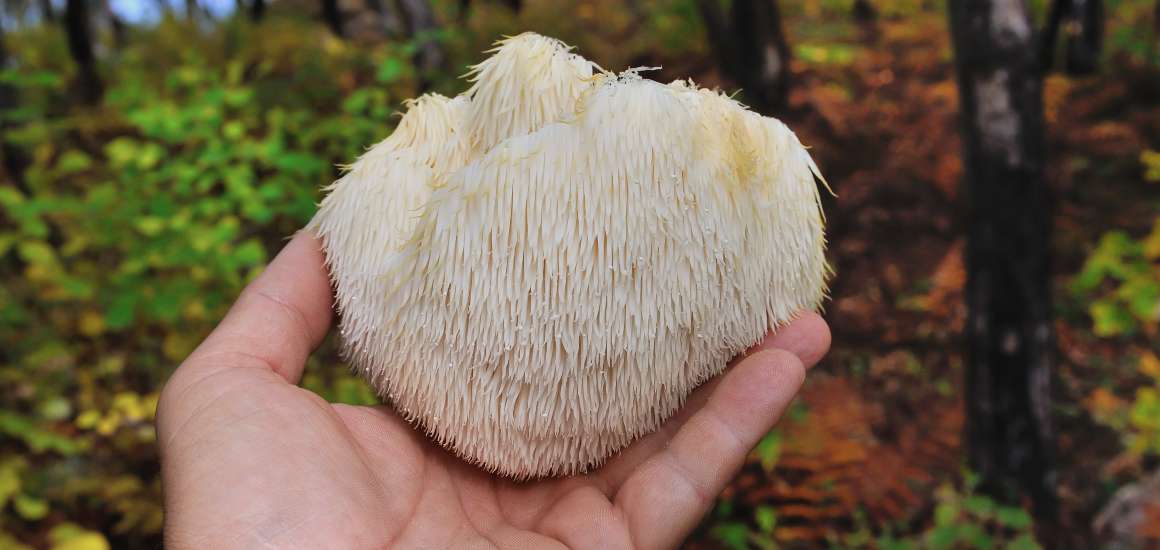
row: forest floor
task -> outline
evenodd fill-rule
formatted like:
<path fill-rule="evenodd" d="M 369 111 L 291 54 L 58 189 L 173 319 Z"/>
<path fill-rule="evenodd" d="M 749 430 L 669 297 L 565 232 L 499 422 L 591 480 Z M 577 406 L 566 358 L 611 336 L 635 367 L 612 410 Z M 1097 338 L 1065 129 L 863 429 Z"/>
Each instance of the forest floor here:
<path fill-rule="evenodd" d="M 811 151 L 838 196 L 826 198 L 831 262 L 836 271 L 826 315 L 834 334 L 832 353 L 811 374 L 796 409 L 723 496 L 723 515 L 749 524 L 749 543 L 761 542 L 760 508 L 771 507 L 777 519 L 769 538 L 784 545 L 822 543 L 857 544 L 870 524 L 875 532 L 916 533 L 927 528 L 950 486 L 963 490 L 962 403 L 965 208 L 960 192 L 962 170 L 957 115 L 957 93 L 944 19 L 930 14 L 925 20 L 883 21 L 872 27 L 854 27 L 845 40 L 828 37 L 830 51 L 846 43 L 838 62 L 796 59 L 790 111 L 784 118 Z M 1051 75 L 1045 85 L 1049 182 L 1056 197 L 1053 272 L 1060 354 L 1055 385 L 1062 529 L 1067 546 L 1084 547 L 1093 543 L 1093 518 L 1115 488 L 1142 476 L 1153 465 L 1125 454 L 1117 432 L 1093 420 L 1094 396 L 1108 391 L 1125 396 L 1140 382 L 1133 360 L 1155 340 L 1096 338 L 1089 318 L 1068 292 L 1069 284 L 1103 233 L 1116 228 L 1137 236 L 1148 232 L 1160 204 L 1160 189 L 1142 186 L 1140 151 L 1160 142 L 1160 74 L 1153 68 L 1116 66 L 1097 76 L 1080 79 Z M 706 547 L 720 541 L 707 528 L 699 534 Z"/>
<path fill-rule="evenodd" d="M 161 382 L 221 316 L 246 281 L 314 211 L 318 188 L 335 176 L 332 166 L 382 137 L 402 99 L 418 94 L 406 44 L 332 38 L 317 21 L 284 5 L 260 24 L 220 22 L 220 28 L 196 29 L 173 20 L 156 29 L 135 29 L 124 50 L 102 58 L 111 91 L 100 107 L 83 107 L 70 100 L 65 84 L 73 77 L 64 37 L 51 27 L 33 28 L 12 42 L 28 67 L 5 73 L 5 82 L 20 82 L 26 102 L 18 132 L 33 164 L 27 173 L 29 193 L 0 186 L 0 548 L 22 540 L 35 547 L 79 531 L 118 548 L 156 548 L 161 542 L 161 491 L 152 418 Z M 868 25 L 849 22 L 848 13 L 807 1 L 786 10 L 786 31 L 794 52 L 789 109 L 779 115 L 811 151 L 837 196 L 824 196 L 830 261 L 836 272 L 825 307 L 833 351 L 811 372 L 801 396 L 773 433 L 763 440 L 687 546 L 691 548 L 1027 548 L 1031 518 L 974 493 L 961 441 L 966 222 L 956 88 L 945 15 L 923 1 Z M 1114 271 L 1135 253 L 1144 273 L 1160 273 L 1160 68 L 1113 53 L 1097 75 L 1077 79 L 1051 73 L 1045 81 L 1047 180 L 1055 195 L 1052 277 L 1057 343 L 1054 416 L 1057 422 L 1059 526 L 1038 525 L 1059 547 L 1092 548 L 1107 540 L 1093 525 L 1116 492 L 1160 469 L 1160 330 L 1155 321 L 1094 317 L 1096 300 L 1128 287 L 1097 277 L 1085 290 L 1076 279 L 1101 257 Z M 731 89 L 716 71 L 692 1 L 529 0 L 517 16 L 499 3 L 476 2 L 469 20 L 458 23 L 445 14 L 448 66 L 463 67 L 498 36 L 532 28 L 576 45 L 578 51 L 614 71 L 630 66 L 664 67 L 642 74 L 663 81 L 691 77 L 701 85 Z M 342 368 L 334 336 L 310 359 L 303 385 L 330 400 L 361 404 L 380 402 L 366 384 Z M 1123 2 L 1109 17 L 1109 39 L 1152 22 L 1124 14 L 1123 5 L 1151 14 L 1153 3 Z M 467 86 L 449 69 L 435 89 L 456 94 Z M 1160 284 L 1140 280 L 1141 303 L 1160 303 Z M 1154 537 L 1160 547 L 1160 498 L 1150 510 Z M 1112 232 L 1122 232 L 1121 251 L 1104 250 Z M 1150 444 L 1132 423 L 1152 425 Z"/>

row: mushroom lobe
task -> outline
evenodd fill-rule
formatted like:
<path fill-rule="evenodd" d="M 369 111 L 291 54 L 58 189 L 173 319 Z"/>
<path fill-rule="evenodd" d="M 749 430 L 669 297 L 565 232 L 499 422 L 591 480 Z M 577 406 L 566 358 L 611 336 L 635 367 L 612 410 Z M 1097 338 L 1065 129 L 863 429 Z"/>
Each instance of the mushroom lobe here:
<path fill-rule="evenodd" d="M 827 271 L 816 165 L 791 131 L 781 122 L 752 112 L 726 96 L 681 80 L 667 85 L 640 78 L 634 70 L 612 75 L 573 53 L 559 41 L 530 33 L 500 41 L 492 56 L 473 69 L 471 90 L 453 99 L 430 94 L 413 101 L 392 135 L 365 153 L 329 191 L 309 228 L 321 238 L 335 289 L 345 352 L 353 366 L 403 415 L 457 455 L 495 473 L 521 479 L 585 472 L 668 419 L 695 387 L 721 371 L 728 360 L 801 311 L 817 308 L 824 297 Z"/>

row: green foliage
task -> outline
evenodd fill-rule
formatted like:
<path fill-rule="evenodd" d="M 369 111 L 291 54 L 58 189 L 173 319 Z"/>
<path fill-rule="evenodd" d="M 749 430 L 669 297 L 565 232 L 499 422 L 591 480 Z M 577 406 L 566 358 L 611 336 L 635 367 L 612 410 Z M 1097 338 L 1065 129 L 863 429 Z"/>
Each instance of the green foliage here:
<path fill-rule="evenodd" d="M 60 89 L 70 77 L 48 43 L 61 37 L 32 30 L 14 40 L 22 63 L 0 74 L 21 96 L 20 108 L 2 114 L 13 126 L 3 137 L 33 160 L 18 185 L 0 185 L 0 268 L 5 281 L 0 294 L 0 456 L 10 457 L 0 463 L 0 540 L 67 548 L 107 548 L 110 543 L 157 540 L 162 518 L 152 422 L 159 389 L 174 364 L 183 359 L 219 319 L 241 288 L 312 214 L 322 186 L 336 178 L 336 165 L 389 134 L 400 100 L 415 95 L 412 70 L 402 47 L 359 48 L 300 36 L 326 33 L 310 24 L 282 22 L 256 29 L 225 26 L 210 37 L 171 22 L 138 37 L 121 53 L 103 105 L 97 110 L 76 110 Z M 323 395 L 346 402 L 375 403 L 374 393 L 340 368 L 335 373 L 309 379 Z M 88 517 L 108 520 L 82 527 L 63 520 Z"/>
<path fill-rule="evenodd" d="M 1125 450 L 1131 457 L 1139 458 L 1160 456 L 1160 358 L 1150 351 L 1145 351 L 1139 355 L 1135 365 L 1138 373 L 1147 381 L 1135 389 L 1134 397 L 1130 400 L 1121 400 L 1102 388 L 1096 390 L 1088 399 L 1087 405 L 1096 421 L 1116 431 L 1122 437 Z"/>
<path fill-rule="evenodd" d="M 1155 334 L 1160 317 L 1160 215 L 1153 222 L 1151 233 L 1136 240 L 1123 231 L 1112 231 L 1104 235 L 1070 285 L 1073 296 L 1089 302 L 1088 310 L 1094 324 L 1094 332 L 1100 336 L 1132 335 L 1142 328 L 1150 334 Z M 1148 150 L 1141 154 L 1146 179 L 1153 183 L 1160 182 L 1160 153 Z"/>
<path fill-rule="evenodd" d="M 1108 14 L 1108 25 L 1109 31 L 1106 41 L 1105 55 L 1112 58 L 1123 56 L 1138 64 L 1160 65 L 1160 49 L 1155 24 L 1134 24 L 1138 23 L 1152 23 L 1152 13 L 1154 13 L 1154 3 L 1150 0 L 1107 0 L 1104 11 Z"/>
<path fill-rule="evenodd" d="M 778 548 L 774 532 L 777 525 L 777 515 L 775 509 L 770 506 L 758 506 L 753 512 L 753 516 L 751 522 L 744 522 L 726 518 L 733 514 L 732 505 L 727 502 L 721 502 L 715 510 L 715 515 L 720 516 L 720 520 L 715 523 L 710 532 L 711 536 L 725 548 L 736 550 L 745 550 L 751 548 L 770 550 Z"/>
<path fill-rule="evenodd" d="M 878 548 L 903 550 L 920 548 L 933 550 L 952 549 L 987 549 L 1030 550 L 1040 548 L 1034 537 L 1031 516 L 1023 508 L 1001 505 L 984 495 L 974 493 L 975 480 L 968 474 L 965 491 L 960 492 L 950 485 L 943 485 L 936 492 L 937 503 L 934 512 L 933 524 L 923 533 L 906 537 L 898 538 L 888 534 L 879 537 L 875 543 Z"/>

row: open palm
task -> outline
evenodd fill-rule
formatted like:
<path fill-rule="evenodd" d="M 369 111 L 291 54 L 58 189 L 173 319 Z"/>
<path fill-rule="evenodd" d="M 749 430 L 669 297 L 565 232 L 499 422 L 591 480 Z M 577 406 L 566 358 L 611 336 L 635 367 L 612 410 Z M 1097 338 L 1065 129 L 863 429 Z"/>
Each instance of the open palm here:
<path fill-rule="evenodd" d="M 816 363 L 829 347 L 829 332 L 817 315 L 806 314 L 738 359 L 728 372 L 695 391 L 681 411 L 657 432 L 637 442 L 591 474 L 519 484 L 491 476 L 435 446 L 386 407 L 357 407 L 330 403 L 297 385 L 307 356 L 329 331 L 333 298 L 317 240 L 300 233 L 242 295 L 221 324 L 175 372 L 162 393 L 157 419 L 166 505 L 165 539 L 169 548 L 287 547 L 292 548 L 665 548 L 676 546 L 696 525 L 762 435 L 768 431 L 799 389 L 807 366 Z"/>

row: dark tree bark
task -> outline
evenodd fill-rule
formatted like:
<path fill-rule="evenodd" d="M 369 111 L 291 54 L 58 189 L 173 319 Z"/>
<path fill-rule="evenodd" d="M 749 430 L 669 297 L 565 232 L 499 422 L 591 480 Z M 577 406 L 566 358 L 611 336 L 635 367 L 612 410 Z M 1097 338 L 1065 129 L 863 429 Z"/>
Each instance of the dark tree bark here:
<path fill-rule="evenodd" d="M 457 19 L 462 23 L 468 19 L 471 9 L 472 0 L 459 0 L 458 2 Z M 502 3 L 510 10 L 518 14 L 522 9 L 523 4 L 522 0 L 502 0 Z"/>
<path fill-rule="evenodd" d="M 50 23 L 55 22 L 56 18 L 56 14 L 53 6 L 51 0 L 38 0 L 38 4 L 43 22 Z"/>
<path fill-rule="evenodd" d="M 99 20 L 103 19 L 108 22 L 109 28 L 113 37 L 113 46 L 115 50 L 121 50 L 128 43 L 128 28 L 126 24 L 116 16 L 116 13 L 112 10 L 110 0 L 100 0 L 98 5 L 99 15 Z"/>
<path fill-rule="evenodd" d="M 1007 503 L 1029 497 L 1040 526 L 1053 525 L 1056 516 L 1055 473 L 1049 386 L 1054 356 L 1049 277 L 1050 199 L 1043 172 L 1044 124 L 1042 98 L 1042 78 L 1036 53 L 1035 32 L 1023 0 L 950 0 L 950 22 L 961 103 L 966 194 L 969 205 L 969 230 L 967 252 L 967 299 L 966 436 L 970 466 L 982 477 L 982 490 Z"/>
<path fill-rule="evenodd" d="M 25 171 L 31 163 L 29 158 L 22 148 L 8 142 L 6 138 L 9 128 L 14 124 L 6 117 L 0 117 L 0 153 L 3 163 L 3 170 L 9 180 L 26 195 L 29 191 L 24 180 Z M 14 109 L 19 105 L 20 98 L 17 88 L 11 84 L 0 81 L 0 115 Z M 8 69 L 9 62 L 3 26 L 0 26 L 0 69 Z"/>
<path fill-rule="evenodd" d="M 1102 0 L 1055 0 L 1050 6 L 1039 53 L 1041 67 L 1046 72 L 1050 71 L 1054 64 L 1059 33 L 1061 29 L 1066 33 L 1065 56 L 1065 69 L 1069 74 L 1076 75 L 1090 74 L 1098 68 L 1100 55 L 1102 51 L 1104 15 Z"/>
<path fill-rule="evenodd" d="M 1074 30 L 1068 34 L 1066 48 L 1066 69 L 1069 74 L 1077 75 L 1094 73 L 1098 68 L 1100 55 L 1102 51 L 1104 14 L 1102 0 L 1073 0 L 1073 19 L 1074 23 L 1070 28 Z"/>
<path fill-rule="evenodd" d="M 80 98 L 84 103 L 92 105 L 98 103 L 102 97 L 104 88 L 97 70 L 92 40 L 91 25 L 89 14 L 89 0 L 66 0 L 65 26 L 70 54 L 77 66 L 78 70 L 76 85 Z"/>
<path fill-rule="evenodd" d="M 770 114 L 784 109 L 787 101 L 790 78 L 789 70 L 790 52 L 783 30 L 778 6 L 775 0 L 733 0 L 728 22 L 716 0 L 698 0 L 697 4 L 720 65 L 724 72 L 741 87 L 750 105 L 759 112 Z"/>
<path fill-rule="evenodd" d="M 382 0 L 365 0 L 366 7 L 378 15 L 380 19 L 382 28 L 386 37 L 396 37 L 402 34 L 404 31 L 403 25 L 394 9 L 390 9 L 383 5 Z"/>
<path fill-rule="evenodd" d="M 852 11 L 854 20 L 860 23 L 873 23 L 877 18 L 878 14 L 872 3 L 868 0 L 855 0 Z"/>
<path fill-rule="evenodd" d="M 413 59 L 414 65 L 418 71 L 421 89 L 427 89 L 430 85 L 430 76 L 443 66 L 445 62 L 445 56 L 441 47 L 431 34 L 439 28 L 434 11 L 427 0 L 395 0 L 398 11 L 401 15 L 408 36 L 419 39 L 418 49 Z"/>
<path fill-rule="evenodd" d="M 737 71 L 735 49 L 730 28 L 718 0 L 697 0 L 697 7 L 707 32 L 709 42 L 717 60 L 718 65 L 724 73 L 731 78 Z"/>
<path fill-rule="evenodd" d="M 184 4 L 186 15 L 187 20 L 194 21 L 197 16 L 198 6 L 197 0 L 185 0 Z"/>
<path fill-rule="evenodd" d="M 336 37 L 344 37 L 343 27 L 343 23 L 337 0 L 322 0 L 322 10 L 323 18 L 327 26 Z"/>
<path fill-rule="evenodd" d="M 266 8 L 266 4 L 265 0 L 252 0 L 252 1 L 249 7 L 249 17 L 252 22 L 257 22 L 261 21 L 265 14 Z"/>

